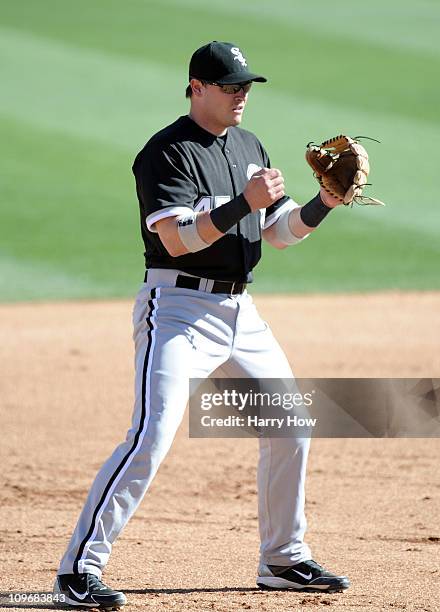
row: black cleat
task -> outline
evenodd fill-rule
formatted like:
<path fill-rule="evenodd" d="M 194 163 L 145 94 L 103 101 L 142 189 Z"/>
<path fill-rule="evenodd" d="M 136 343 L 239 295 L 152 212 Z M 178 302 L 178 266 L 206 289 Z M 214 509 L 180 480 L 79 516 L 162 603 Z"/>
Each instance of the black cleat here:
<path fill-rule="evenodd" d="M 279 590 L 290 589 L 304 591 L 317 591 L 336 592 L 345 590 L 350 586 L 350 582 L 346 576 L 338 576 L 330 572 L 313 560 L 308 560 L 291 566 L 277 566 L 260 564 L 257 580 L 257 586 L 262 589 Z"/>
<path fill-rule="evenodd" d="M 127 602 L 125 595 L 121 591 L 116 591 L 106 586 L 96 575 L 89 573 L 82 574 L 66 574 L 57 576 L 54 587 L 54 602 L 56 606 L 63 606 L 79 608 L 99 608 L 109 610 L 117 610 Z"/>

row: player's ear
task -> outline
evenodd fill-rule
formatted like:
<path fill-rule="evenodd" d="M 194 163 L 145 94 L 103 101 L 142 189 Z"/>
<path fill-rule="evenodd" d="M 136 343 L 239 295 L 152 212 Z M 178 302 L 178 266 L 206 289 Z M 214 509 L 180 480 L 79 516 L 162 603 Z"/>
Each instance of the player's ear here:
<path fill-rule="evenodd" d="M 197 79 L 192 79 L 190 80 L 190 84 L 192 91 L 193 95 L 199 97 L 202 95 L 204 86 L 202 82 L 203 81 L 201 81 Z"/>

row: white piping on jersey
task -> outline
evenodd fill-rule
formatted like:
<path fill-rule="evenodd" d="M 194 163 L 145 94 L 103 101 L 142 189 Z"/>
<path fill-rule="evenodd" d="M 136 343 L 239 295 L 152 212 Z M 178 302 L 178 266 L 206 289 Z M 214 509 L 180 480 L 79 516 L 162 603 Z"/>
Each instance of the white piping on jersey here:
<path fill-rule="evenodd" d="M 146 217 L 146 223 L 148 230 L 154 233 L 157 233 L 157 229 L 154 228 L 154 224 L 158 221 L 165 218 L 173 216 L 186 215 L 190 212 L 194 212 L 192 206 L 188 205 L 186 206 L 171 206 L 154 212 L 150 214 Z"/>

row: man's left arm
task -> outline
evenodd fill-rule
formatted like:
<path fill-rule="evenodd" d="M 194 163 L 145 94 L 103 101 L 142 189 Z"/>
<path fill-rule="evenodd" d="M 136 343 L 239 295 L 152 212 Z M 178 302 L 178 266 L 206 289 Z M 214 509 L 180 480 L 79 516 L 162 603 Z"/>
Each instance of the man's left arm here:
<path fill-rule="evenodd" d="M 334 198 L 321 188 L 320 193 L 309 202 L 303 206 L 296 205 L 292 200 L 285 202 L 278 212 L 280 212 L 275 221 L 271 223 L 271 216 L 268 217 L 268 222 L 262 233 L 264 239 L 276 248 L 283 249 L 291 245 L 296 244 L 305 238 L 316 229 L 332 209 L 342 203 L 336 198 Z"/>

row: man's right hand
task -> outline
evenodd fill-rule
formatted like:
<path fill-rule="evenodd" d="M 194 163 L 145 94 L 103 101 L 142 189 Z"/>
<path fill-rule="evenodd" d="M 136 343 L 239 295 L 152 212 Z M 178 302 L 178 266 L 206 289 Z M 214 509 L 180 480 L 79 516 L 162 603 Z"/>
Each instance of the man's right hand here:
<path fill-rule="evenodd" d="M 243 192 L 243 195 L 253 211 L 266 208 L 278 200 L 285 195 L 284 188 L 284 180 L 280 170 L 273 168 L 274 169 L 263 168 L 252 175 Z"/>

